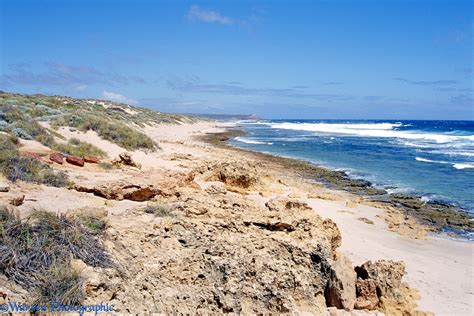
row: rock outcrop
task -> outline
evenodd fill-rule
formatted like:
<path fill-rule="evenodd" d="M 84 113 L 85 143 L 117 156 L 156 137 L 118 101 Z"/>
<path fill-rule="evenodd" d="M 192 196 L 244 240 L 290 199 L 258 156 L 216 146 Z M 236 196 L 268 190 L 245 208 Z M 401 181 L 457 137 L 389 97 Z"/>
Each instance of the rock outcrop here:
<path fill-rule="evenodd" d="M 415 300 L 419 297 L 415 290 L 409 288 L 408 285 L 402 282 L 402 278 L 405 273 L 405 267 L 403 262 L 397 262 L 389 260 L 380 260 L 378 261 L 369 261 L 355 268 L 358 278 L 356 283 L 357 297 L 355 307 L 361 309 L 375 309 L 383 311 L 388 315 L 404 315 L 414 313 L 416 308 Z"/>
<path fill-rule="evenodd" d="M 66 157 L 66 162 L 68 162 L 68 163 L 76 166 L 83 167 L 84 165 L 84 159 L 82 158 L 70 155 Z"/>
<path fill-rule="evenodd" d="M 198 168 L 197 172 L 204 174 L 206 179 L 212 181 L 220 181 L 230 186 L 246 189 L 255 185 L 258 183 L 258 178 L 259 172 L 255 166 L 255 165 L 247 161 L 235 160 L 231 160 L 227 161 L 223 161 L 206 163 L 205 165 Z"/>
<path fill-rule="evenodd" d="M 351 262 L 346 256 L 339 254 L 331 267 L 331 272 L 328 284 L 326 290 L 326 301 L 328 306 L 332 307 L 336 307 L 340 309 L 353 310 L 356 300 L 356 275 Z"/>
<path fill-rule="evenodd" d="M 109 200 L 129 200 L 142 202 L 143 201 L 147 201 L 151 199 L 161 192 L 160 190 L 152 185 L 146 185 L 134 184 L 123 181 L 116 182 L 96 185 L 91 187 L 80 185 L 75 185 L 74 189 L 80 192 L 94 193 L 94 195 L 102 197 Z"/>
<path fill-rule="evenodd" d="M 119 154 L 119 157 L 113 160 L 112 163 L 113 165 L 120 166 L 127 166 L 134 167 L 140 169 L 141 169 L 141 165 L 133 160 L 130 154 L 126 152 Z"/>
<path fill-rule="evenodd" d="M 100 162 L 99 158 L 92 156 L 84 156 L 83 158 L 86 163 L 92 163 L 96 164 Z"/>

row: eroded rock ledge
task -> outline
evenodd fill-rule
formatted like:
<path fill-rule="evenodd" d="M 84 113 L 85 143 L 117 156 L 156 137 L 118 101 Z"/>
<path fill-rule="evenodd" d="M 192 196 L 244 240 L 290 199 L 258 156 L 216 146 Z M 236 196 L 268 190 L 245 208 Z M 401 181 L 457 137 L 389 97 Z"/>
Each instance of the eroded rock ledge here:
<path fill-rule="evenodd" d="M 135 310 L 156 311 L 164 313 L 269 313 L 311 312 L 317 314 L 330 314 L 326 307 L 349 310 L 360 309 L 386 312 L 391 315 L 411 315 L 416 309 L 414 292 L 403 283 L 404 267 L 402 262 L 384 261 L 370 262 L 355 268 L 348 258 L 337 251 L 341 243 L 341 234 L 332 220 L 320 218 L 305 202 L 289 198 L 272 198 L 263 206 L 224 186 L 213 185 L 204 190 L 191 181 L 181 181 L 179 186 L 173 186 L 173 194 L 167 195 L 158 194 L 154 199 L 167 204 L 173 209 L 172 213 L 160 218 L 138 209 L 123 215 L 111 217 L 106 244 L 111 254 L 124 269 L 125 278 L 113 273 L 98 273 L 87 282 L 88 300 L 94 302 L 100 297 L 107 297 L 121 313 Z M 222 182 L 227 186 L 245 186 L 248 181 L 228 181 L 228 172 L 235 175 L 234 179 L 241 179 L 250 166 L 237 166 L 229 170 L 228 165 L 210 163 L 202 172 L 193 173 L 185 179 L 210 179 L 209 175 L 226 173 L 223 177 L 211 178 Z M 259 171 L 251 175 L 259 182 Z M 104 285 L 97 290 L 97 283 Z"/>

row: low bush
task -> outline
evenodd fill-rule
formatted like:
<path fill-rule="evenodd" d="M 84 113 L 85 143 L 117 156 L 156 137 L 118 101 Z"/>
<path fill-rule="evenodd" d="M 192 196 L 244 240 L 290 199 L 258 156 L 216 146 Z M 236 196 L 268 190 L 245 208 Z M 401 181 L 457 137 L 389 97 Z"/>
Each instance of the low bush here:
<path fill-rule="evenodd" d="M 56 171 L 50 168 L 46 168 L 46 169 L 41 170 L 38 175 L 37 181 L 42 184 L 49 186 L 56 187 L 68 187 L 70 182 L 69 179 L 68 175 L 64 172 L 60 171 Z"/>
<path fill-rule="evenodd" d="M 107 226 L 106 222 L 102 219 L 98 217 L 88 214 L 81 214 L 77 216 L 77 218 L 83 225 L 89 229 L 91 233 L 96 234 L 100 234 L 104 232 Z"/>
<path fill-rule="evenodd" d="M 75 138 L 71 138 L 67 144 L 61 143 L 56 143 L 50 146 L 51 148 L 55 150 L 63 153 L 80 157 L 88 156 L 105 157 L 108 155 L 104 151 L 97 147 L 89 143 L 81 141 Z"/>
<path fill-rule="evenodd" d="M 37 303 L 56 302 L 67 304 L 80 304 L 85 296 L 82 290 L 82 281 L 79 275 L 70 267 L 70 258 L 79 259 L 89 265 L 96 267 L 113 267 L 114 265 L 97 234 L 93 232 L 75 217 L 68 217 L 64 215 L 58 215 L 42 210 L 35 210 L 26 219 L 22 220 L 11 212 L 5 207 L 0 207 L 0 271 L 13 281 L 37 294 Z"/>
<path fill-rule="evenodd" d="M 102 138 L 117 144 L 122 147 L 129 150 L 135 150 L 140 149 L 153 151 L 157 148 L 157 144 L 150 138 L 146 135 L 120 122 L 113 122 L 106 118 L 88 115 L 83 116 L 75 114 L 73 115 L 65 115 L 55 120 L 54 124 L 57 126 L 69 126 L 77 128 L 83 131 L 92 130 L 96 132 Z"/>
<path fill-rule="evenodd" d="M 44 164 L 39 161 L 35 159 L 15 155 L 15 156 L 6 157 L 6 159 L 1 162 L 1 170 L 4 176 L 9 180 L 13 182 L 18 180 L 30 182 L 37 182 L 40 171 L 44 169 Z"/>
<path fill-rule="evenodd" d="M 20 156 L 17 147 L 18 139 L 13 136 L 2 134 L 0 134 L 0 171 L 7 179 L 13 182 L 18 180 L 30 182 L 34 182 L 56 187 L 67 187 L 69 182 L 67 174 L 63 172 L 54 170 L 47 165 L 35 159 Z"/>

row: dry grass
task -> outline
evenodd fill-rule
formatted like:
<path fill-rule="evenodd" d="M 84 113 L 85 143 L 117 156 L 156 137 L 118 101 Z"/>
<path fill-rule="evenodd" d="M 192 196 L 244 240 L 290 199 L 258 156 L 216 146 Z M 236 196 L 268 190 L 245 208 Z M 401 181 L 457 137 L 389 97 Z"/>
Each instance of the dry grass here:
<path fill-rule="evenodd" d="M 66 304 L 80 304 L 84 297 L 82 290 L 82 281 L 79 275 L 71 269 L 70 262 L 71 258 L 79 259 L 89 265 L 96 267 L 110 267 L 115 266 L 105 250 L 99 237 L 102 230 L 92 229 L 77 218 L 58 215 L 42 210 L 34 210 L 27 219 L 21 220 L 11 212 L 4 207 L 0 207 L 0 273 L 4 274 L 11 280 L 36 294 L 36 301 L 41 302 L 57 301 Z"/>
<path fill-rule="evenodd" d="M 35 159 L 20 156 L 17 147 L 18 143 L 18 139 L 10 135 L 0 134 L 0 172 L 9 180 L 13 182 L 20 180 L 23 181 L 41 183 L 49 186 L 60 187 L 64 187 L 68 185 L 69 181 L 67 174 L 63 172 L 53 170 L 47 165 Z"/>
<path fill-rule="evenodd" d="M 158 202 L 154 202 L 156 203 L 148 203 L 144 210 L 145 213 L 154 214 L 155 216 L 162 217 L 173 217 L 175 216 L 174 211 L 174 207 L 170 205 L 164 203 Z"/>

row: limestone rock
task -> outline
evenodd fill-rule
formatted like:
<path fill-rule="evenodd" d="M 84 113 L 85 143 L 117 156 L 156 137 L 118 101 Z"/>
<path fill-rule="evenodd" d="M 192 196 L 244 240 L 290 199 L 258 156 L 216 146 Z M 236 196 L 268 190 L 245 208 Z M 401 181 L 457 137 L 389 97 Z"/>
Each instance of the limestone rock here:
<path fill-rule="evenodd" d="M 376 285 L 376 281 L 369 279 L 364 280 L 359 278 L 356 282 L 356 287 L 357 299 L 355 303 L 355 309 L 363 309 L 374 310 L 379 303 L 379 299 L 377 294 Z"/>
<path fill-rule="evenodd" d="M 403 262 L 397 262 L 389 260 L 380 260 L 375 262 L 369 261 L 355 268 L 358 277 L 357 286 L 357 295 L 356 308 L 374 308 L 384 312 L 388 315 L 400 316 L 411 315 L 416 315 L 416 301 L 419 297 L 417 291 L 408 287 L 408 285 L 402 282 L 402 278 L 405 273 L 405 267 Z M 378 299 L 377 305 L 374 293 L 374 285 L 375 287 L 375 293 Z"/>
<path fill-rule="evenodd" d="M 293 210 L 311 210 L 311 206 L 310 208 L 307 203 L 299 201 L 300 200 L 281 198 L 274 198 L 276 199 L 272 199 L 265 203 L 265 205 L 270 211 L 279 212 L 283 212 Z"/>
<path fill-rule="evenodd" d="M 17 196 L 12 198 L 9 200 L 9 204 L 10 204 L 14 206 L 19 206 L 23 204 L 25 197 L 25 195 L 20 195 L 22 196 Z"/>
<path fill-rule="evenodd" d="M 74 185 L 74 189 L 80 192 L 92 193 L 95 195 L 105 198 L 109 200 L 128 200 L 137 201 L 141 202 L 150 200 L 157 195 L 160 191 L 152 185 L 147 185 L 133 184 L 121 181 L 120 182 L 101 184 L 96 186 L 90 187 L 78 185 Z"/>
<path fill-rule="evenodd" d="M 70 164 L 81 167 L 85 166 L 84 165 L 84 159 L 80 158 L 81 157 L 71 156 L 67 156 L 66 159 L 66 161 Z"/>
<path fill-rule="evenodd" d="M 118 158 L 113 160 L 111 164 L 118 165 L 134 167 L 140 169 L 141 169 L 141 165 L 133 160 L 130 154 L 126 152 L 120 153 Z"/>
<path fill-rule="evenodd" d="M 326 291 L 326 298 L 328 306 L 333 306 L 342 309 L 350 310 L 353 309 L 356 299 L 356 289 L 355 285 L 356 281 L 356 274 L 352 267 L 351 261 L 345 256 L 340 254 L 331 266 L 331 274 Z"/>
<path fill-rule="evenodd" d="M 248 188 L 257 184 L 258 182 L 258 172 L 255 166 L 246 161 L 228 160 L 210 163 L 197 169 L 202 173 L 207 173 L 207 180 L 215 180 L 220 181 L 228 185 L 240 188 Z"/>
<path fill-rule="evenodd" d="M 374 280 L 381 296 L 390 297 L 395 297 L 399 295 L 399 289 L 402 282 L 402 278 L 405 273 L 405 268 L 404 263 L 400 261 L 396 262 L 391 260 L 380 260 L 378 261 L 369 261 L 360 266 L 355 268 L 358 276 L 363 280 L 368 279 Z"/>
<path fill-rule="evenodd" d="M 10 188 L 10 187 L 7 183 L 1 182 L 0 183 L 0 192 L 9 192 Z"/>

